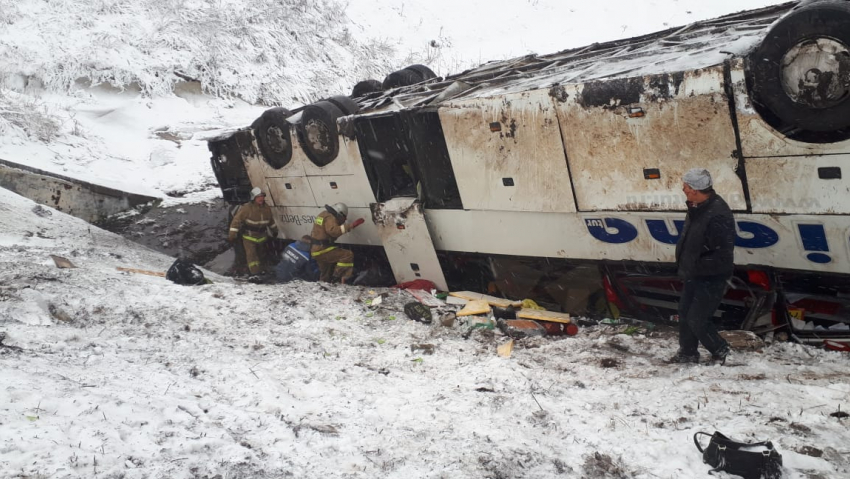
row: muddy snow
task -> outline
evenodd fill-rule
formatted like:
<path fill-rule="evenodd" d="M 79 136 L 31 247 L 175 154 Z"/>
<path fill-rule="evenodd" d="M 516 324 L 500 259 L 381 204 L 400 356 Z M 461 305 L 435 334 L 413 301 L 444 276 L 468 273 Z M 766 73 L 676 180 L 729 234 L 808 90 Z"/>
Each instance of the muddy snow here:
<path fill-rule="evenodd" d="M 0 189 L 0 330 L 6 335 L 0 347 L 0 476 L 20 478 L 199 478 L 456 477 L 523 478 L 574 477 L 710 478 L 692 439 L 694 432 L 718 430 L 739 440 L 772 440 L 783 456 L 787 478 L 841 478 L 850 472 L 847 420 L 834 413 L 849 408 L 848 354 L 787 343 L 771 344 L 758 351 L 737 351 L 726 366 L 670 366 L 661 361 L 676 351 L 674 333 L 613 325 L 585 327 L 574 337 L 518 340 L 510 358 L 497 357 L 496 348 L 509 339 L 498 332 L 478 329 L 466 340 L 463 321 L 449 327 L 407 320 L 401 308 L 413 298 L 403 291 L 305 283 L 252 285 L 209 274 L 212 285 L 182 287 L 157 276 L 119 271 L 118 267 L 163 272 L 172 259 Z M 49 255 L 66 257 L 76 268 L 58 269 Z M 388 294 L 378 307 L 369 303 L 382 292 Z"/>

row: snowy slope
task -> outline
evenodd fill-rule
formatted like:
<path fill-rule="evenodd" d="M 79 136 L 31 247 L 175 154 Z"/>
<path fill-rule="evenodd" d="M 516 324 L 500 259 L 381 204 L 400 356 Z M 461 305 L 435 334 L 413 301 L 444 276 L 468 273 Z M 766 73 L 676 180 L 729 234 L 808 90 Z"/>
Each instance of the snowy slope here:
<path fill-rule="evenodd" d="M 829 415 L 848 408 L 850 356 L 791 344 L 775 344 L 757 352 L 736 352 L 728 366 L 668 366 L 659 361 L 675 352 L 675 336 L 668 333 L 615 334 L 617 329 L 583 328 L 575 338 L 519 340 L 511 358 L 498 358 L 494 349 L 508 339 L 497 332 L 478 331 L 465 341 L 461 322 L 450 328 L 407 321 L 401 307 L 412 298 L 403 292 L 302 283 L 274 286 L 242 284 L 214 276 L 215 284 L 183 288 L 156 276 L 118 272 L 117 266 L 163 271 L 172 260 L 58 212 L 36 208 L 32 202 L 0 189 L 0 330 L 7 335 L 0 349 L 0 478 L 55 478 L 336 478 L 550 478 L 559 477 L 710 478 L 691 439 L 695 432 L 719 430 L 738 439 L 772 439 L 784 457 L 787 478 L 843 478 L 850 473 L 847 423 Z M 78 268 L 56 269 L 49 254 L 69 258 Z M 389 293 L 383 304 L 373 308 L 365 302 L 381 292 Z M 424 343 L 435 346 L 431 356 L 415 347 Z"/>
<path fill-rule="evenodd" d="M 248 124 L 262 112 L 264 105 L 308 103 L 328 94 L 345 94 L 360 79 L 392 70 L 393 49 L 377 39 L 353 37 L 341 4 L 334 0 L 311 1 L 243 0 L 238 1 L 170 0 L 74 0 L 65 2 L 0 0 L 0 158 L 119 189 L 163 197 L 175 192 L 204 191 L 215 188 L 204 133 Z"/>

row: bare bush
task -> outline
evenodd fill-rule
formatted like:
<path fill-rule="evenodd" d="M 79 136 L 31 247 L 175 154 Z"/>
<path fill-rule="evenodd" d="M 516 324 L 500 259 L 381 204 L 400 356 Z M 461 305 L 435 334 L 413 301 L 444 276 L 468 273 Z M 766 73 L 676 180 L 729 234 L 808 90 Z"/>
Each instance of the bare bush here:
<path fill-rule="evenodd" d="M 24 133 L 28 136 L 44 142 L 49 142 L 61 134 L 61 121 L 57 116 L 51 113 L 45 105 L 32 98 L 6 94 L 0 89 L 0 134 L 10 129 L 14 129 Z"/>
<path fill-rule="evenodd" d="M 616 459 L 606 454 L 595 452 L 585 457 L 585 461 L 582 466 L 583 473 L 582 478 L 625 479 L 633 477 L 635 475 L 626 468 L 620 459 Z"/>

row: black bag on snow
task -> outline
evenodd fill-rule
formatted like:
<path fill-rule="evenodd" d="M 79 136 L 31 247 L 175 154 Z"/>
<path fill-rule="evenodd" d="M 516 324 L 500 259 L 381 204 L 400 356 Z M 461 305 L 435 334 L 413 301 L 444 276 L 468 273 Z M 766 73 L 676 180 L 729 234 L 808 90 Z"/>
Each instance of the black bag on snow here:
<path fill-rule="evenodd" d="M 198 285 L 205 284 L 206 281 L 203 272 L 192 263 L 181 259 L 177 259 L 168 270 L 165 278 L 177 284 L 184 285 Z"/>
<path fill-rule="evenodd" d="M 405 313 L 410 319 L 428 324 L 430 324 L 432 320 L 432 316 L 430 308 L 419 302 L 417 301 L 405 304 L 404 309 Z"/>
<path fill-rule="evenodd" d="M 694 436 L 694 441 L 699 451 L 703 453 L 703 461 L 714 468 L 709 473 L 722 471 L 749 479 L 778 479 L 782 477 L 782 457 L 774 448 L 770 441 L 751 443 L 744 443 L 733 441 L 718 431 L 712 435 L 702 432 L 697 432 Z M 703 435 L 711 437 L 709 444 L 704 450 L 696 436 Z"/>

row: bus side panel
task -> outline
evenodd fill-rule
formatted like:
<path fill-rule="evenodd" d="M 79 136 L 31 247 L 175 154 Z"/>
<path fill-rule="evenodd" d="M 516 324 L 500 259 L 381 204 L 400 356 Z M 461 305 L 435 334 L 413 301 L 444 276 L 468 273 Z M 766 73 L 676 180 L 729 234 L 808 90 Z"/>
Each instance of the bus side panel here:
<path fill-rule="evenodd" d="M 736 172 L 737 164 L 735 134 L 724 89 L 723 66 L 680 73 L 608 80 L 565 86 L 561 95 L 555 95 L 562 130 L 580 211 L 621 210 L 647 210 L 684 211 L 685 207 L 681 177 L 689 169 L 699 167 L 708 169 L 711 173 L 717 190 L 734 210 L 746 210 L 743 186 Z"/>

